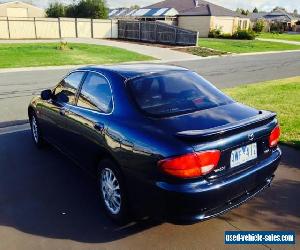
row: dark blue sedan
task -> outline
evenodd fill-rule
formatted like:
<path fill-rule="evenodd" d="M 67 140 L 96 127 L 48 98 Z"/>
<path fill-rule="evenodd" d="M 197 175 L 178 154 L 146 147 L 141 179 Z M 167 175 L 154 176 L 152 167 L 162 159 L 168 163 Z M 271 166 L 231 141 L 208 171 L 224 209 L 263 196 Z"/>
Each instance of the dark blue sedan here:
<path fill-rule="evenodd" d="M 278 146 L 280 130 L 275 113 L 255 109 L 236 102 L 216 88 L 196 73 L 180 67 L 152 64 L 100 66 L 85 67 L 71 72 L 52 89 L 43 91 L 40 96 L 33 99 L 29 105 L 28 112 L 35 144 L 40 148 L 46 142 L 54 145 L 83 168 L 97 178 L 99 196 L 108 215 L 117 222 L 125 222 L 130 215 L 143 216 L 147 215 L 184 222 L 190 222 L 208 219 L 221 214 L 245 202 L 270 185 L 281 157 L 281 152 Z"/>

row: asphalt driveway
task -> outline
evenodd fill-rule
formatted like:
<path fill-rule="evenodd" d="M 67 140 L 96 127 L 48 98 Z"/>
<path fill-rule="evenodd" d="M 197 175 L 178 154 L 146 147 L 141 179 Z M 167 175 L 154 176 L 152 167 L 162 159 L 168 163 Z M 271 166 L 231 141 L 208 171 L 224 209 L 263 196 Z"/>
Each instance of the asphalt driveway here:
<path fill-rule="evenodd" d="M 296 242 L 299 241 L 300 231 L 300 164 L 299 151 L 285 147 L 283 147 L 283 160 L 277 172 L 273 185 L 263 193 L 246 204 L 221 217 L 193 225 L 181 226 L 152 220 L 148 220 L 132 223 L 124 227 L 118 227 L 105 217 L 97 199 L 94 182 L 81 170 L 57 151 L 51 147 L 40 150 L 36 149 L 31 141 L 30 130 L 9 133 L 0 133 L 0 250 L 20 249 L 24 250 L 45 249 L 185 249 L 241 249 L 241 246 L 224 246 L 224 230 L 291 230 L 296 231 L 297 237 Z M 296 249 L 296 246 L 242 246 L 243 249 Z"/>

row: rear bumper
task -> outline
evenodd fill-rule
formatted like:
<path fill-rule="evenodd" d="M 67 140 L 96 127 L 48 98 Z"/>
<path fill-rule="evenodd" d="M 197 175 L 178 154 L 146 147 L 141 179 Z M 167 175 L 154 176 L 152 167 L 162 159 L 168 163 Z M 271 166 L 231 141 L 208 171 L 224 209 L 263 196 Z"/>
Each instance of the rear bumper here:
<path fill-rule="evenodd" d="M 269 187 L 274 176 L 274 173 L 279 164 L 281 156 L 281 151 L 279 148 L 273 151 L 271 156 L 252 167 L 246 171 L 229 177 L 217 179 L 212 181 L 207 181 L 205 180 L 197 182 L 180 184 L 172 184 L 164 182 L 157 182 L 156 186 L 160 195 L 162 204 L 164 204 L 164 216 L 168 219 L 180 223 L 189 223 L 199 221 L 206 220 L 224 213 L 240 205 L 255 196 L 260 192 Z"/>

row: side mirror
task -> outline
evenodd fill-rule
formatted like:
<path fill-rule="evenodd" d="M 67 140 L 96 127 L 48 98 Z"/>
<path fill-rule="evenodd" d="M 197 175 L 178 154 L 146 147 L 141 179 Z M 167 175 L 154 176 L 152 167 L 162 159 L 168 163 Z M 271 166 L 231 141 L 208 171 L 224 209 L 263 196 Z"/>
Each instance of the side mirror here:
<path fill-rule="evenodd" d="M 60 92 L 57 96 L 57 99 L 55 99 L 59 102 L 64 103 L 68 103 L 69 102 L 69 98 L 64 92 Z"/>
<path fill-rule="evenodd" d="M 46 101 L 51 99 L 52 95 L 52 91 L 49 89 L 45 90 L 44 89 L 41 93 L 41 98 L 42 100 L 46 100 Z"/>

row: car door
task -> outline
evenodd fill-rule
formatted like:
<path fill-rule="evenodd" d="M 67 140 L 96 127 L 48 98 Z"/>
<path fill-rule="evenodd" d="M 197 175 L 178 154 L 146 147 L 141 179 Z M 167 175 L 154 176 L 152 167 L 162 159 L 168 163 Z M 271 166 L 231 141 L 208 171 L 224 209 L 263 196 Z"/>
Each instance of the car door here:
<path fill-rule="evenodd" d="M 96 72 L 89 72 L 86 77 L 80 89 L 76 106 L 71 106 L 67 115 L 67 124 L 69 143 L 69 148 L 74 158 L 84 167 L 93 167 L 99 158 L 106 144 L 105 137 L 105 130 L 109 123 L 110 116 L 113 110 L 113 99 L 111 87 L 109 82 L 105 76 Z"/>
<path fill-rule="evenodd" d="M 50 100 L 44 102 L 41 108 L 40 117 L 42 127 L 43 131 L 43 136 L 53 143 L 64 149 L 65 143 L 68 139 L 66 135 L 65 117 L 71 106 L 75 105 L 77 92 L 86 72 L 77 71 L 71 73 L 66 77 L 54 88 L 52 96 Z"/>

